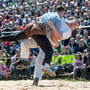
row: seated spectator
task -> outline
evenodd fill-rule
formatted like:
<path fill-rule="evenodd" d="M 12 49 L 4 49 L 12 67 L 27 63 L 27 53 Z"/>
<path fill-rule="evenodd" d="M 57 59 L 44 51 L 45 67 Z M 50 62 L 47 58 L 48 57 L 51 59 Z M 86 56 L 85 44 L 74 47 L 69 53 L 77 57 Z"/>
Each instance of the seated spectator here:
<path fill-rule="evenodd" d="M 84 31 L 84 38 L 86 45 L 88 41 L 88 31 Z"/>
<path fill-rule="evenodd" d="M 22 24 L 22 26 L 20 26 L 20 30 L 24 30 L 24 28 L 25 28 L 27 24 L 25 20 L 24 20 Z"/>
<path fill-rule="evenodd" d="M 15 52 L 15 54 L 12 58 L 11 56 L 11 64 L 9 68 L 11 76 L 12 75 L 13 77 L 14 73 L 14 70 L 13 72 L 14 67 L 13 64 L 17 61 L 20 56 L 20 50 L 18 48 Z"/>
<path fill-rule="evenodd" d="M 74 37 L 75 38 L 78 33 L 78 32 L 75 28 L 72 32 L 72 37 Z"/>
<path fill-rule="evenodd" d="M 10 42 L 5 42 L 4 47 L 7 51 L 7 53 L 10 53 Z"/>
<path fill-rule="evenodd" d="M 52 58 L 52 62 L 51 66 L 56 65 L 56 64 L 61 65 L 61 55 L 58 55 L 58 53 L 57 49 L 54 49 Z"/>
<path fill-rule="evenodd" d="M 81 74 L 81 70 L 83 66 L 82 55 L 82 53 L 78 52 L 76 54 L 76 60 L 74 60 L 74 67 L 73 72 L 74 70 L 73 80 L 76 80 L 79 75 L 79 78 Z"/>
<path fill-rule="evenodd" d="M 13 70 L 14 72 L 15 81 L 16 80 L 20 80 L 20 79 L 19 75 L 23 76 L 21 75 L 26 75 L 28 79 L 32 78 L 30 76 L 30 66 L 29 68 L 21 69 L 17 69 L 15 66 Z M 27 59 L 24 59 L 24 61 L 27 61 Z"/>
<path fill-rule="evenodd" d="M 15 55 L 16 48 L 16 44 L 14 44 L 13 43 L 12 48 L 10 52 L 10 55 L 13 56 Z"/>
<path fill-rule="evenodd" d="M 2 61 L 3 61 L 5 65 L 7 65 L 7 61 L 6 52 L 3 51 L 7 51 L 3 49 L 1 50 L 0 51 L 0 57 Z"/>
<path fill-rule="evenodd" d="M 3 60 L 5 65 L 9 68 L 11 61 L 10 56 L 7 51 L 6 49 L 2 49 L 3 53 Z"/>
<path fill-rule="evenodd" d="M 3 61 L 0 61 L 0 75 L 4 77 L 6 79 L 8 79 L 8 69 L 5 65 Z"/>
<path fill-rule="evenodd" d="M 78 47 L 77 49 L 78 45 L 75 41 L 75 38 L 70 38 L 70 42 L 69 46 L 71 47 L 73 53 L 77 53 L 78 49 Z"/>
<path fill-rule="evenodd" d="M 71 46 L 66 46 L 66 55 L 74 54 L 72 53 L 72 49 L 69 47 Z"/>
<path fill-rule="evenodd" d="M 78 43 L 79 44 L 81 37 L 81 36 L 82 35 L 78 34 L 77 33 L 75 43 Z"/>
<path fill-rule="evenodd" d="M 35 54 L 33 54 L 33 51 L 30 56 L 30 60 L 29 58 L 30 62 L 30 66 L 31 74 L 34 74 L 34 71 L 36 58 Z"/>
<path fill-rule="evenodd" d="M 17 29 L 17 27 L 20 27 L 19 22 L 17 20 L 14 25 L 14 29 L 18 30 Z"/>
<path fill-rule="evenodd" d="M 83 55 L 83 59 L 84 65 L 82 69 L 82 76 L 84 80 L 87 80 L 85 79 L 90 80 L 90 42 L 87 46 L 87 49 L 85 49 Z"/>
<path fill-rule="evenodd" d="M 90 36 L 88 36 L 88 39 L 87 44 L 89 44 L 90 42 Z"/>
<path fill-rule="evenodd" d="M 53 53 L 51 66 L 52 71 L 56 73 L 56 75 L 58 75 L 62 73 L 64 73 L 64 68 L 61 62 L 61 60 L 62 56 L 57 54 L 59 53 L 58 52 L 55 48 Z"/>
<path fill-rule="evenodd" d="M 83 53 L 83 52 L 87 47 L 87 46 L 84 39 L 80 39 L 80 41 L 78 49 L 79 52 Z"/>
<path fill-rule="evenodd" d="M 66 47 L 64 46 L 61 47 L 61 51 L 60 55 L 65 55 L 66 53 Z"/>
<path fill-rule="evenodd" d="M 73 70 L 73 62 L 74 56 L 70 54 L 72 54 L 72 51 L 70 47 L 68 46 L 66 46 L 66 54 L 64 58 L 63 59 L 65 60 L 65 64 L 63 65 L 65 69 L 65 71 L 69 72 L 70 74 Z"/>
<path fill-rule="evenodd" d="M 24 63 L 28 61 L 28 59 L 24 59 L 23 63 L 21 60 L 21 62 L 18 63 L 21 63 L 20 66 L 14 64 L 18 61 L 18 59 L 20 56 L 20 50 L 18 49 L 16 49 L 14 57 L 11 58 L 11 62 L 12 62 L 10 67 L 11 75 L 14 75 L 15 80 L 19 80 L 20 79 L 19 75 L 27 75 L 27 78 L 30 79 L 30 62 L 29 64 L 28 62 L 29 66 L 28 68 L 21 68 L 23 69 L 19 68 L 21 69 L 17 68 L 21 66 L 21 64 L 24 64 L 22 63 L 26 64 L 28 63 Z"/>

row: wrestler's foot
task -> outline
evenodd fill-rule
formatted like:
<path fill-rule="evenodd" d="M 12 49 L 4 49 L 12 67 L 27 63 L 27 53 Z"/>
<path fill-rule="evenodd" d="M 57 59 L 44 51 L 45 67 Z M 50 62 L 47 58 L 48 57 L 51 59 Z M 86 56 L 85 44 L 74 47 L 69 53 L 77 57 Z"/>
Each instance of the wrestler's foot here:
<path fill-rule="evenodd" d="M 50 68 L 49 64 L 45 64 L 42 69 L 42 71 L 48 74 L 53 77 L 57 76 L 56 75 Z"/>
<path fill-rule="evenodd" d="M 21 69 L 26 69 L 30 67 L 30 63 L 27 61 L 23 61 L 22 64 L 21 64 L 17 66 L 16 65 L 16 69 L 23 70 Z"/>
<path fill-rule="evenodd" d="M 33 86 L 38 86 L 38 82 L 39 80 L 38 79 L 34 79 L 33 84 Z"/>

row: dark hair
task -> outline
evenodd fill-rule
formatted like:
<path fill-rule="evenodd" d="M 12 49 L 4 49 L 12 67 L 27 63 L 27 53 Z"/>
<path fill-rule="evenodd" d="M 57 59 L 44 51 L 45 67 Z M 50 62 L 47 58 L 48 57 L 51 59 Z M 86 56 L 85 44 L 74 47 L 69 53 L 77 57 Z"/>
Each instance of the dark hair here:
<path fill-rule="evenodd" d="M 57 12 L 59 12 L 64 11 L 64 7 L 62 6 L 57 6 Z"/>
<path fill-rule="evenodd" d="M 70 46 L 66 46 L 66 50 L 69 49 L 70 50 L 70 54 L 72 54 L 72 50 Z M 67 55 L 67 50 L 66 53 Z"/>

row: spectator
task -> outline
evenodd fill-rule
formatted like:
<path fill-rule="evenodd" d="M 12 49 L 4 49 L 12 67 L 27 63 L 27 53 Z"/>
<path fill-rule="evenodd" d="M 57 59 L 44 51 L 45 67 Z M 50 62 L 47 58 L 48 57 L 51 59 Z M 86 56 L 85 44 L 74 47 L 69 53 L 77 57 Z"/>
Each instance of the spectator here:
<path fill-rule="evenodd" d="M 60 55 L 65 55 L 66 53 L 66 47 L 64 46 L 61 47 L 61 51 Z"/>
<path fill-rule="evenodd" d="M 10 47 L 10 42 L 5 42 L 4 47 L 7 51 L 7 53 L 10 53 L 10 49 L 11 45 Z"/>
<path fill-rule="evenodd" d="M 90 36 L 88 36 L 88 39 L 87 44 L 89 44 L 90 42 Z"/>
<path fill-rule="evenodd" d="M 85 79 L 90 80 L 89 73 L 90 75 L 90 42 L 87 46 L 87 49 L 85 49 L 82 57 L 83 59 L 84 65 L 82 69 L 82 76 L 84 80 L 87 80 Z"/>
<path fill-rule="evenodd" d="M 81 37 L 81 36 L 82 35 L 78 34 L 77 33 L 75 43 L 79 44 Z"/>
<path fill-rule="evenodd" d="M 34 74 L 34 70 L 35 66 L 36 56 L 32 53 L 31 52 L 30 59 L 30 66 L 31 74 Z"/>
<path fill-rule="evenodd" d="M 15 55 L 16 48 L 16 44 L 13 44 L 10 52 L 10 55 L 13 56 Z"/>
<path fill-rule="evenodd" d="M 2 61 L 3 61 L 6 66 L 7 64 L 7 59 L 6 54 L 6 50 L 2 49 L 1 51 L 0 49 L 0 57 Z M 5 52 L 4 53 L 4 51 L 5 51 Z"/>
<path fill-rule="evenodd" d="M 19 75 L 27 75 L 27 78 L 30 79 L 30 65 L 29 63 L 29 68 L 23 69 L 19 69 L 21 70 L 17 69 L 17 65 L 13 65 L 15 66 L 12 65 L 19 59 L 20 55 L 20 50 L 18 48 L 15 53 L 14 57 L 11 58 L 11 63 L 12 61 L 10 68 L 11 75 L 14 75 L 15 80 L 16 80 L 20 79 Z M 25 61 L 25 60 L 24 59 L 24 61 Z M 21 63 L 21 62 L 20 61 L 20 63 Z"/>
<path fill-rule="evenodd" d="M 80 39 L 80 41 L 78 49 L 79 52 L 83 53 L 83 52 L 87 47 L 87 46 L 84 39 Z"/>
<path fill-rule="evenodd" d="M 88 41 L 88 31 L 85 31 L 84 34 L 84 38 L 86 45 Z"/>
<path fill-rule="evenodd" d="M 71 48 L 68 46 L 66 46 L 66 54 L 65 59 L 66 63 L 64 65 L 65 71 L 69 72 L 70 74 L 73 70 L 73 62 L 72 64 L 73 61 L 71 56 L 72 52 Z"/>
<path fill-rule="evenodd" d="M 80 78 L 82 68 L 84 64 L 83 65 L 82 57 L 82 53 L 78 52 L 76 54 L 76 60 L 74 60 L 74 70 L 73 68 L 74 71 L 73 80 L 76 80 L 79 75 Z"/>
<path fill-rule="evenodd" d="M 5 65 L 3 61 L 0 61 L 0 75 L 4 77 L 6 79 L 8 79 L 8 69 Z"/>
<path fill-rule="evenodd" d="M 66 46 L 66 55 L 68 55 L 72 54 L 72 49 L 68 46 Z"/>
<path fill-rule="evenodd" d="M 70 40 L 70 44 L 69 45 L 71 48 L 73 53 L 77 53 L 78 49 L 78 47 L 77 49 L 78 45 L 75 41 L 75 38 L 71 38 Z"/>

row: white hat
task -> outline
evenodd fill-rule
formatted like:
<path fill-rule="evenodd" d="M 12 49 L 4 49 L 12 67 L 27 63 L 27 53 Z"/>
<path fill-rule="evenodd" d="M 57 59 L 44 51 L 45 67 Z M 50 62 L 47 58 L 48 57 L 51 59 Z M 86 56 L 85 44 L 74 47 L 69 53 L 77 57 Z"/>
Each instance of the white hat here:
<path fill-rule="evenodd" d="M 82 9 L 85 9 L 85 6 L 83 6 Z"/>
<path fill-rule="evenodd" d="M 15 23 L 19 23 L 17 20 Z"/>
<path fill-rule="evenodd" d="M 25 19 L 23 22 L 24 23 L 26 23 Z"/>
<path fill-rule="evenodd" d="M 26 14 L 25 17 L 28 17 L 28 14 Z"/>

